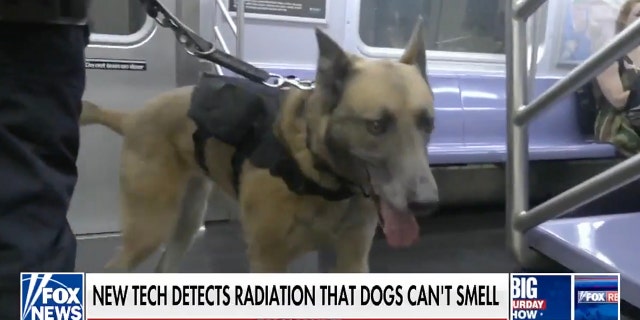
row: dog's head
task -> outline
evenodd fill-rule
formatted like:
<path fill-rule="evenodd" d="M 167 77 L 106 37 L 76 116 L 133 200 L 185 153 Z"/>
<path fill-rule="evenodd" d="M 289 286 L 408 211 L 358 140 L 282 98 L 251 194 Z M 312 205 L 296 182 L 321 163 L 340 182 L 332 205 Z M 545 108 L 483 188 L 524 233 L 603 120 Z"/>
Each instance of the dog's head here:
<path fill-rule="evenodd" d="M 437 185 L 430 169 L 427 147 L 434 125 L 434 98 L 426 76 L 426 61 L 421 17 L 401 58 L 397 61 L 364 59 L 347 53 L 335 42 L 320 30 L 316 30 L 319 53 L 315 91 L 308 97 L 307 118 L 309 148 L 321 156 L 336 174 L 372 191 L 376 200 L 389 243 L 393 245 L 409 245 L 418 237 L 418 227 L 414 216 L 419 213 L 434 211 L 439 199 Z"/>

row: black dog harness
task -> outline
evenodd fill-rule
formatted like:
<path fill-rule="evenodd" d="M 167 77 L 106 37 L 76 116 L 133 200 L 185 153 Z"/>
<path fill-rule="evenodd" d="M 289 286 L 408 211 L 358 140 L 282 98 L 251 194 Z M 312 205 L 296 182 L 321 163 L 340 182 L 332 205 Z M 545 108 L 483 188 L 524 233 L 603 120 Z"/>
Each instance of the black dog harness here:
<path fill-rule="evenodd" d="M 203 169 L 208 172 L 205 159 L 204 150 L 206 139 L 215 138 L 234 147 L 235 151 L 232 157 L 233 182 L 234 188 L 238 192 L 242 164 L 248 159 L 256 168 L 268 169 L 271 175 L 281 178 L 292 192 L 301 195 L 319 195 L 330 201 L 338 201 L 346 199 L 354 195 L 348 184 L 342 183 L 338 190 L 327 189 L 305 176 L 294 159 L 286 148 L 273 133 L 273 125 L 278 114 L 283 90 L 266 86 L 243 78 L 229 77 L 212 74 L 203 74 L 193 91 L 188 115 L 195 123 L 197 128 L 193 136 L 196 160 Z"/>

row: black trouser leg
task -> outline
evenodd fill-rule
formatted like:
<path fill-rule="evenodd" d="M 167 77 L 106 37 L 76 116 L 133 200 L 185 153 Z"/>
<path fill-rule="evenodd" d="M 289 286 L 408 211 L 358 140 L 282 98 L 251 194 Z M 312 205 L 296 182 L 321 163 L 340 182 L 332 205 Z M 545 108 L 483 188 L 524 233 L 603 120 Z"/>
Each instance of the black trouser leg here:
<path fill-rule="evenodd" d="M 76 160 L 79 144 L 79 128 L 78 119 L 81 109 L 81 100 L 85 85 L 84 52 L 87 39 L 86 27 L 74 26 L 0 23 L 0 318 L 19 319 L 19 285 L 18 276 L 20 271 L 73 271 L 75 264 L 76 242 L 67 220 L 66 215 L 77 178 Z"/>

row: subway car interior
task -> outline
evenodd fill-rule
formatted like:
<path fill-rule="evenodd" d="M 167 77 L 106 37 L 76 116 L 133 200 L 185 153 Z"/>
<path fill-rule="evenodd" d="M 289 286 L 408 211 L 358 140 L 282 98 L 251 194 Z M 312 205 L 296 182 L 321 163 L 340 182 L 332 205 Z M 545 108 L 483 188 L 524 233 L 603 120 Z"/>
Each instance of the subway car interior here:
<path fill-rule="evenodd" d="M 435 215 L 420 217 L 421 237 L 418 243 L 407 249 L 393 249 L 376 237 L 370 256 L 370 272 L 612 272 L 621 273 L 621 294 L 626 312 L 640 318 L 640 255 L 636 252 L 640 237 L 640 198 L 637 191 L 640 186 L 640 157 L 622 155 L 614 144 L 602 141 L 582 114 L 580 88 L 592 81 L 605 66 L 640 44 L 639 25 L 634 23 L 616 36 L 616 20 L 625 0 L 417 0 L 281 1 L 282 11 L 259 6 L 260 1 L 214 0 L 160 0 L 161 4 L 198 35 L 219 49 L 271 72 L 298 79 L 314 79 L 318 51 L 313 29 L 322 29 L 348 52 L 373 59 L 398 59 L 419 16 L 424 20 L 428 79 L 434 94 L 435 128 L 428 147 L 429 158 L 440 193 L 439 209 Z M 235 76 L 231 71 L 188 53 L 170 28 L 164 28 L 149 16 L 139 0 L 92 1 L 90 11 L 91 43 L 86 51 L 87 67 L 86 99 L 124 111 L 141 107 L 147 100 L 170 89 L 195 84 L 203 71 Z M 78 239 L 77 271 L 100 272 L 120 244 L 119 160 L 122 138 L 101 127 L 82 127 L 79 162 L 79 178 L 69 214 L 70 223 Z M 208 201 L 206 219 L 182 266 L 181 272 L 249 272 L 235 203 L 214 188 Z M 329 249 L 301 257 L 290 266 L 290 272 L 325 272 L 331 269 L 333 254 Z M 103 61 L 141 66 L 118 70 L 96 67 Z M 152 272 L 160 252 L 134 271 Z M 238 3 L 245 2 L 246 8 L 238 10 Z"/>

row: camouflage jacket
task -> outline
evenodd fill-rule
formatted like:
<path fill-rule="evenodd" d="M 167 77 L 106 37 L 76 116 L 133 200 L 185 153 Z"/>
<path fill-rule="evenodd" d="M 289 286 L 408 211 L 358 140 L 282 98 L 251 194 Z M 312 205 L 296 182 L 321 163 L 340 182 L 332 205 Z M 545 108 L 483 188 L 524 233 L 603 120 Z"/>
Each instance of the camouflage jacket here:
<path fill-rule="evenodd" d="M 600 141 L 613 144 L 622 155 L 629 157 L 640 152 L 640 137 L 638 133 L 637 127 L 632 124 L 628 115 L 629 109 L 634 108 L 639 106 L 630 104 L 636 104 L 637 98 L 631 98 L 640 94 L 640 88 L 636 88 L 640 82 L 637 81 L 640 74 L 635 70 L 626 68 L 620 59 L 619 64 L 619 71 L 622 83 L 624 89 L 633 91 L 629 96 L 628 105 L 622 110 L 615 107 L 608 101 L 595 81 L 594 82 L 593 89 L 598 109 L 598 114 L 595 123 L 595 138 Z"/>

